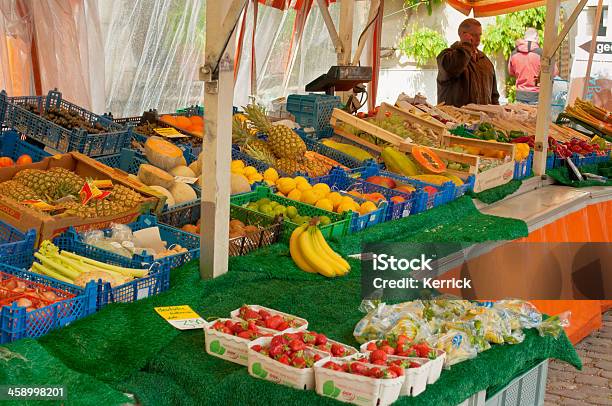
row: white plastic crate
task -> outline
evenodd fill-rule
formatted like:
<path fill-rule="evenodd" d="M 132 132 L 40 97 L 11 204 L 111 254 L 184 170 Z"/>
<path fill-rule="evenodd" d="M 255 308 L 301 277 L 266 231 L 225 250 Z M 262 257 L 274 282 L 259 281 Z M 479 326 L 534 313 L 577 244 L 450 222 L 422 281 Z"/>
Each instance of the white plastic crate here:
<path fill-rule="evenodd" d="M 280 363 L 265 355 L 253 350 L 252 347 L 256 345 L 266 346 L 270 344 L 272 337 L 263 337 L 252 341 L 248 345 L 248 370 L 250 375 L 257 378 L 268 380 L 272 382 L 297 389 L 306 390 L 313 389 L 315 385 L 314 368 L 307 368 L 301 369 Z M 305 350 L 306 354 L 309 351 Z"/>
<path fill-rule="evenodd" d="M 316 386 L 315 389 L 318 395 L 330 397 L 342 402 L 351 403 L 362 406 L 383 406 L 388 405 L 396 401 L 399 397 L 406 377 L 403 376 L 391 379 L 379 379 L 323 368 L 323 365 L 330 360 L 339 363 L 346 362 L 346 358 L 325 358 L 314 364 Z M 386 367 L 370 364 L 365 364 L 369 367 L 377 366 L 383 369 Z"/>
<path fill-rule="evenodd" d="M 226 320 L 239 321 L 243 321 L 240 319 L 229 319 L 218 319 L 213 322 L 207 323 L 204 328 L 205 342 L 205 348 L 207 353 L 213 356 L 232 362 L 246 366 L 248 365 L 248 345 L 251 341 L 243 338 L 223 333 L 212 328 L 214 322 L 218 321 L 225 322 Z M 258 329 L 261 331 L 270 334 L 278 333 L 268 329 Z"/>

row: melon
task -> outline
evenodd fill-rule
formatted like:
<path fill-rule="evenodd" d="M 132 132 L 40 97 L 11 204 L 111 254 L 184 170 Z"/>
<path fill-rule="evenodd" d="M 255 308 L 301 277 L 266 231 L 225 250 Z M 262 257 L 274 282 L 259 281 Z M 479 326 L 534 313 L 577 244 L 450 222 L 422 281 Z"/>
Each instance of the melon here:
<path fill-rule="evenodd" d="M 138 175 L 139 180 L 148 186 L 160 186 L 167 189 L 171 187 L 174 182 L 174 176 L 161 169 L 149 164 L 141 164 L 139 168 Z"/>
<path fill-rule="evenodd" d="M 186 166 L 177 166 L 169 171 L 170 174 L 174 176 L 190 177 L 193 178 L 197 177 L 195 173 L 191 169 Z"/>
<path fill-rule="evenodd" d="M 160 186 L 150 186 L 150 188 L 166 197 L 166 206 L 171 207 L 175 205 L 175 200 L 172 194 L 167 189 Z"/>
<path fill-rule="evenodd" d="M 232 195 L 236 194 L 249 192 L 251 191 L 251 187 L 247 178 L 243 175 L 239 174 L 231 173 L 231 193 Z"/>
<path fill-rule="evenodd" d="M 174 198 L 176 205 L 191 201 L 196 200 L 197 196 L 193 188 L 187 184 L 180 182 L 175 182 L 169 190 Z"/>
<path fill-rule="evenodd" d="M 175 145 L 157 136 L 153 136 L 148 138 L 144 145 L 145 154 L 149 162 L 153 165 L 166 171 L 181 165 L 185 165 L 186 163 L 182 150 Z"/>

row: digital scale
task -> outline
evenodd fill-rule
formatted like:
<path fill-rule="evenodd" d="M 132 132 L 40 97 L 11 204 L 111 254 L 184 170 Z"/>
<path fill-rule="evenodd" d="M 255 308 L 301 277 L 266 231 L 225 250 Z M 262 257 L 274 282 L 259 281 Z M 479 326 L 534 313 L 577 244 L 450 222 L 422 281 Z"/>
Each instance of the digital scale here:
<path fill-rule="evenodd" d="M 334 95 L 335 92 L 343 92 L 352 91 L 353 93 L 347 101 L 345 110 L 351 114 L 355 112 L 364 105 L 367 100 L 367 93 L 364 83 L 372 81 L 372 67 L 364 66 L 332 66 L 327 73 L 320 76 L 306 85 L 305 90 L 308 92 L 324 92 L 328 95 Z M 357 98 L 356 94 L 366 94 L 365 100 Z"/>

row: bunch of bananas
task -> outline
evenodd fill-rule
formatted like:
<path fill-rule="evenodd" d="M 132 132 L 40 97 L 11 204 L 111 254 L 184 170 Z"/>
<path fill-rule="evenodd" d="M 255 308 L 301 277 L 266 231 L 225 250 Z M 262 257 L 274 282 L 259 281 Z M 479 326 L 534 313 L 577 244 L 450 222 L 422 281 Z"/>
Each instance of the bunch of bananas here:
<path fill-rule="evenodd" d="M 295 229 L 290 238 L 290 253 L 293 260 L 298 267 L 305 272 L 314 273 L 318 273 L 327 277 L 343 276 L 349 272 L 350 266 L 347 261 L 331 249 L 318 227 L 312 224 L 305 224 Z"/>

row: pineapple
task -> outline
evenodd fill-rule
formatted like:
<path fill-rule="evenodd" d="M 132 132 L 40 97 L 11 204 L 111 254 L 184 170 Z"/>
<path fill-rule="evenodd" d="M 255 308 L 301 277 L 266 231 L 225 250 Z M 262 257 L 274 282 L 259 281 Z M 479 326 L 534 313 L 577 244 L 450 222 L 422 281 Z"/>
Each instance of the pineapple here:
<path fill-rule="evenodd" d="M 291 159 L 285 158 L 281 158 L 276 161 L 274 166 L 280 171 L 288 175 L 293 175 L 298 172 L 304 171 L 305 169 L 298 161 Z"/>
<path fill-rule="evenodd" d="M 19 172 L 15 175 L 14 180 L 28 187 L 38 195 L 50 201 L 54 201 L 70 195 L 77 195 L 83 185 L 84 180 L 74 173 L 63 168 L 53 168 L 49 170 L 26 169 Z"/>
<path fill-rule="evenodd" d="M 276 160 L 275 156 L 267 142 L 257 138 L 257 132 L 252 133 L 244 116 L 238 115 L 234 115 L 232 123 L 232 141 L 239 146 L 241 151 L 255 159 L 261 160 L 269 165 L 273 165 Z"/>
<path fill-rule="evenodd" d="M 323 163 L 315 159 L 307 157 L 305 159 L 304 166 L 307 173 L 309 177 L 318 177 L 323 176 L 328 174 L 331 168 L 330 166 Z"/>
<path fill-rule="evenodd" d="M 4 195 L 13 199 L 18 202 L 21 202 L 25 200 L 36 200 L 41 199 L 33 190 L 26 186 L 14 180 L 10 180 L 5 182 L 0 183 L 0 194 Z"/>
<path fill-rule="evenodd" d="M 292 130 L 288 127 L 283 125 L 274 126 L 267 118 L 263 109 L 255 105 L 250 105 L 244 108 L 247 116 L 250 121 L 258 130 L 267 134 L 268 138 L 268 144 L 275 155 L 279 158 L 287 158 L 296 160 L 302 158 L 306 150 L 306 146 L 303 140 Z"/>

